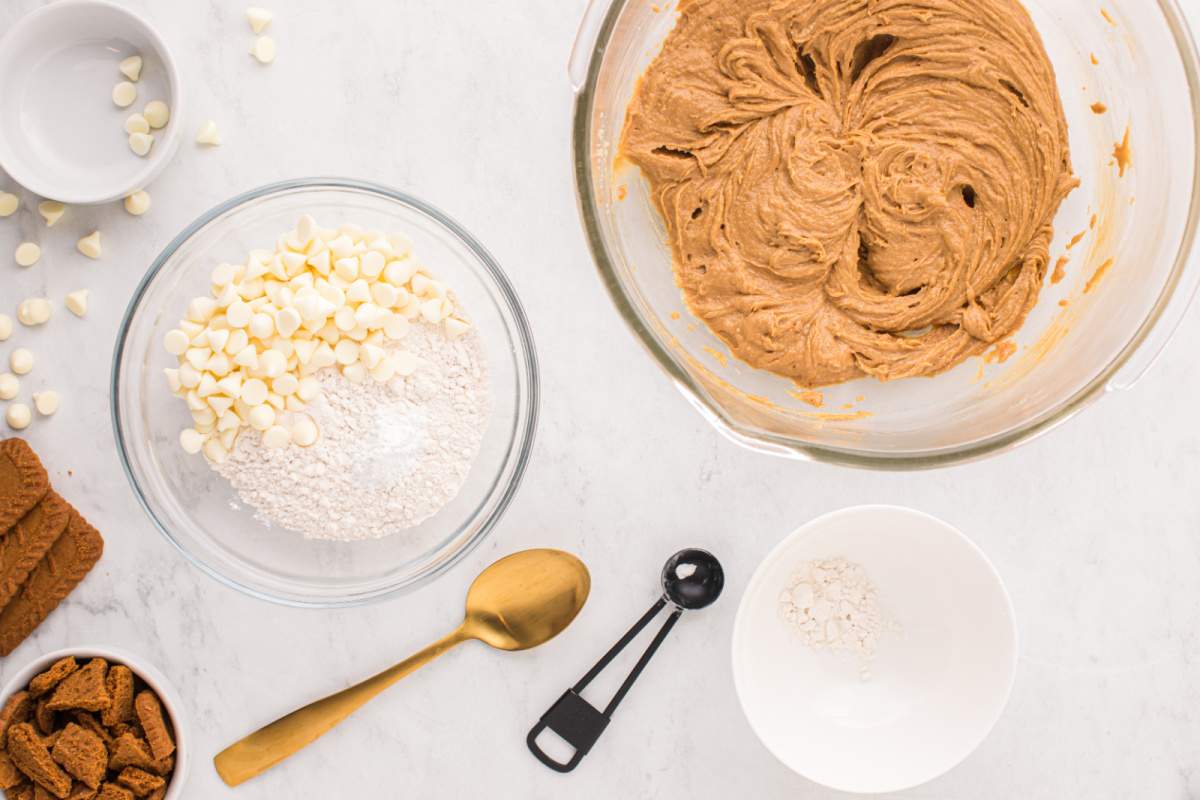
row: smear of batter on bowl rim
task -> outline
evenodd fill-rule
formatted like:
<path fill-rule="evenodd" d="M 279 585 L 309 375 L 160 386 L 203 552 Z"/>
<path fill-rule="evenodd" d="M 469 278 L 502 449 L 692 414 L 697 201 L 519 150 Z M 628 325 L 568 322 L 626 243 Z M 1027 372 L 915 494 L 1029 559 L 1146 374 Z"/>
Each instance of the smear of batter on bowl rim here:
<path fill-rule="evenodd" d="M 677 25 L 642 79 L 628 111 L 621 154 L 643 170 L 670 237 L 676 278 L 691 309 L 746 363 L 790 378 L 803 387 L 817 387 L 868 376 L 886 380 L 938 374 L 1014 334 L 1036 303 L 1047 269 L 1055 212 L 1078 183 L 1071 170 L 1067 126 L 1052 66 L 1032 20 L 1017 0 L 684 0 Z"/>

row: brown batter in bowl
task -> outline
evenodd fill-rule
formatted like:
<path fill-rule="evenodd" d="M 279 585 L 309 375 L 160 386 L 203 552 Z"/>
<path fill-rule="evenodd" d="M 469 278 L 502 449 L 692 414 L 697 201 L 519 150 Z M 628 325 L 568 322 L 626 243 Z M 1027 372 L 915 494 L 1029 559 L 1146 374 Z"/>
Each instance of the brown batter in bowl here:
<path fill-rule="evenodd" d="M 882 380 L 936 375 L 1016 332 L 1037 300 L 1047 268 L 1054 215 L 1078 182 L 1072 172 L 1066 123 L 1052 65 L 1030 16 L 1016 0 L 682 0 L 678 23 L 643 77 L 628 111 L 621 153 L 644 172 L 670 236 L 676 277 L 689 307 L 745 362 L 814 388 L 870 375 Z"/>

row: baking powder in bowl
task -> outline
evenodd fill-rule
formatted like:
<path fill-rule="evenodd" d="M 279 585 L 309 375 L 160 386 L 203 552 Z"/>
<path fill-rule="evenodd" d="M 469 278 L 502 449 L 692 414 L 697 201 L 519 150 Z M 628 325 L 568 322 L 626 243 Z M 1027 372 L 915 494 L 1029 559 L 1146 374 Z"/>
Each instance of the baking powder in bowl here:
<path fill-rule="evenodd" d="M 267 448 L 258 436 L 241 436 L 226 462 L 213 467 L 229 481 L 244 502 L 256 509 L 256 517 L 269 525 L 292 529 L 308 538 L 346 541 L 381 538 L 414 527 L 434 515 L 457 495 L 466 479 L 487 427 L 491 408 L 490 384 L 478 332 L 475 328 L 454 339 L 439 326 L 418 321 L 402 342 L 405 350 L 417 356 L 419 363 L 413 374 L 384 383 L 352 381 L 333 368 L 319 372 L 322 394 L 308 410 L 321 429 L 321 437 L 312 447 Z"/>

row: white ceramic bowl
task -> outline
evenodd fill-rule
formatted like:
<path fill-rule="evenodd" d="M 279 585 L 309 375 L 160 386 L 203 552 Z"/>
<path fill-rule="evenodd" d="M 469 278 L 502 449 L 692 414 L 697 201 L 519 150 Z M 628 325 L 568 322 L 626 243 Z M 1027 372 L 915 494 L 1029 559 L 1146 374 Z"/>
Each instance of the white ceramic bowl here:
<path fill-rule="evenodd" d="M 175 767 L 164 800 L 178 800 L 183 797 L 190 763 L 191 738 L 183 711 L 183 706 L 175 690 L 158 670 L 139 657 L 119 649 L 97 646 L 85 645 L 44 654 L 11 676 L 0 694 L 0 706 L 13 694 L 26 688 L 32 678 L 49 668 L 53 663 L 67 656 L 73 656 L 82 662 L 95 657 L 102 657 L 111 664 L 123 664 L 144 681 L 157 695 L 172 725 L 176 744 Z"/>
<path fill-rule="evenodd" d="M 180 77 L 174 61 L 162 38 L 146 21 L 129 10 L 101 0 L 64 0 L 36 9 L 12 25 L 0 41 L 0 166 L 16 181 L 34 194 L 71 204 L 93 204 L 114 201 L 148 185 L 167 164 L 178 146 L 184 103 Z M 171 109 L 171 120 L 164 129 L 152 131 L 156 139 L 148 157 L 139 157 L 130 150 L 123 122 L 153 99 L 165 101 Z M 121 60 L 136 53 L 144 58 L 137 99 L 129 108 L 118 108 L 111 99 L 113 86 L 126 79 L 117 68 Z"/>
<path fill-rule="evenodd" d="M 867 793 L 898 791 L 930 781 L 960 763 L 988 736 L 1007 702 L 1016 671 L 1017 637 L 1012 605 L 998 574 L 982 552 L 956 529 L 926 514 L 894 506 L 866 506 L 834 512 L 804 525 L 776 547 L 757 569 L 740 603 L 733 634 L 733 672 L 737 694 L 750 725 L 766 747 L 789 768 L 815 782 L 844 791 Z M 805 561 L 838 557 L 861 564 L 878 590 L 882 610 L 899 628 L 884 635 L 866 681 L 861 677 L 858 659 L 846 653 L 818 652 L 805 645 L 778 611 L 778 598 L 796 568 Z"/>

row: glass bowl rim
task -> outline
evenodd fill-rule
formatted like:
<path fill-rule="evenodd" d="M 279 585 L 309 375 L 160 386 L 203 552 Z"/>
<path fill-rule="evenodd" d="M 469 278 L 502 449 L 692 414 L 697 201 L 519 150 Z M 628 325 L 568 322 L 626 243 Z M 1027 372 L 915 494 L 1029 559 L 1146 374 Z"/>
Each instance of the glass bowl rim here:
<path fill-rule="evenodd" d="M 920 453 L 890 454 L 882 451 L 854 450 L 796 441 L 793 437 L 755 430 L 734 420 L 668 351 L 626 293 L 599 223 L 600 211 L 592 193 L 593 179 L 591 124 L 601 69 L 619 18 L 633 0 L 612 0 L 601 21 L 587 61 L 586 76 L 575 97 L 572 127 L 572 150 L 577 208 L 595 267 L 612 301 L 625 324 L 693 406 L 725 437 L 751 450 L 808 461 L 883 471 L 909 471 L 935 469 L 976 461 L 1008 451 L 1044 435 L 1083 411 L 1106 393 L 1110 382 L 1148 339 L 1160 321 L 1189 268 L 1200 223 L 1200 53 L 1177 0 L 1154 0 L 1173 38 L 1188 84 L 1192 106 L 1195 155 L 1189 213 L 1171 271 L 1157 300 L 1130 340 L 1086 385 L 1037 416 L 1013 428 L 967 444 Z"/>
<path fill-rule="evenodd" d="M 540 402 L 540 380 L 536 350 L 529 320 L 511 282 L 489 250 L 465 228 L 438 208 L 408 193 L 376 183 L 342 177 L 308 177 L 269 183 L 239 194 L 209 209 L 188 225 L 165 246 L 138 283 L 124 312 L 115 342 L 110 371 L 110 416 L 120 464 L 136 499 L 156 529 L 191 564 L 219 583 L 255 598 L 290 607 L 309 608 L 345 608 L 357 606 L 415 591 L 448 571 L 478 547 L 499 523 L 515 496 L 528 467 L 537 430 Z M 176 252 L 203 228 L 222 215 L 254 201 L 296 190 L 345 189 L 366 193 L 397 202 L 429 218 L 465 247 L 497 288 L 488 294 L 512 316 L 517 366 L 517 385 L 526 384 L 527 402 L 517 404 L 517 436 L 512 443 L 512 473 L 477 531 L 448 557 L 397 584 L 363 593 L 317 600 L 286 596 L 250 586 L 213 567 L 184 546 L 152 509 L 134 473 L 126 445 L 120 411 L 121 394 L 120 379 L 124 351 L 134 317 L 149 286 Z"/>

